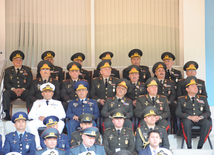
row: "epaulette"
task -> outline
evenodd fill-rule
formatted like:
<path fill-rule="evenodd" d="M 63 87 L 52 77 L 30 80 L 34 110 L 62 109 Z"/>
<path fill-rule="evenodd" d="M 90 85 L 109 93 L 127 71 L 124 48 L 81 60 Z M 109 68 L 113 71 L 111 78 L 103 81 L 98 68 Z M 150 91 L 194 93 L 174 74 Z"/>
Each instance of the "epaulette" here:
<path fill-rule="evenodd" d="M 104 130 L 106 131 L 112 128 L 113 127 L 110 127 L 106 129 Z"/>
<path fill-rule="evenodd" d="M 143 65 L 139 66 L 141 67 L 150 68 L 147 66 Z"/>
<path fill-rule="evenodd" d="M 95 143 L 95 145 L 97 145 L 104 146 L 102 144 Z"/>
<path fill-rule="evenodd" d="M 165 126 L 160 126 L 163 128 L 165 128 Z"/>
<path fill-rule="evenodd" d="M 71 79 L 66 79 L 68 80 L 63 80 L 63 82 L 68 81 Z"/>
<path fill-rule="evenodd" d="M 71 146 L 71 148 L 74 148 L 80 145 L 74 145 L 76 146 Z"/>
<path fill-rule="evenodd" d="M 123 98 L 125 99 L 132 100 L 130 98 L 126 97 Z"/>
<path fill-rule="evenodd" d="M 101 77 L 94 77 L 93 80 L 95 79 L 99 79 Z"/>
<path fill-rule="evenodd" d="M 80 79 L 80 81 L 86 81 L 86 82 L 88 81 L 84 79 Z"/>
<path fill-rule="evenodd" d="M 186 96 L 184 94 L 183 96 L 179 96 L 178 98 L 182 98 Z"/>
<path fill-rule="evenodd" d="M 10 66 L 5 69 L 8 69 L 13 67 L 14 66 Z"/>
<path fill-rule="evenodd" d="M 206 96 L 204 95 L 196 95 L 199 97 L 205 97 L 206 99 Z"/>
<path fill-rule="evenodd" d="M 168 98 L 166 96 L 162 95 L 159 96 L 161 97 Z"/>
<path fill-rule="evenodd" d="M 200 79 L 196 79 L 199 81 L 205 82 L 203 81 L 205 80 Z"/>
<path fill-rule="evenodd" d="M 10 132 L 5 135 L 7 135 L 13 132 Z"/>
<path fill-rule="evenodd" d="M 119 79 L 117 77 L 111 76 L 109 76 L 113 79 Z"/>
<path fill-rule="evenodd" d="M 186 79 L 179 79 L 179 81 L 184 81 Z"/>
<path fill-rule="evenodd" d="M 34 78 L 36 79 L 32 79 L 35 80 L 39 80 L 41 78 Z"/>
<path fill-rule="evenodd" d="M 131 131 L 133 130 L 127 127 L 122 127 L 125 128 L 127 130 L 131 130 Z"/>
<path fill-rule="evenodd" d="M 68 135 L 64 133 L 60 133 L 62 134 L 67 136 Z"/>
<path fill-rule="evenodd" d="M 144 97 L 146 95 L 144 94 L 145 95 L 141 95 L 138 97 Z"/>
<path fill-rule="evenodd" d="M 165 79 L 165 80 L 175 83 L 173 81 L 169 79 Z"/>
<path fill-rule="evenodd" d="M 56 149 L 63 151 L 64 151 L 64 149 L 58 148 Z"/>
<path fill-rule="evenodd" d="M 110 99 L 115 97 L 109 97 L 106 99 Z"/>

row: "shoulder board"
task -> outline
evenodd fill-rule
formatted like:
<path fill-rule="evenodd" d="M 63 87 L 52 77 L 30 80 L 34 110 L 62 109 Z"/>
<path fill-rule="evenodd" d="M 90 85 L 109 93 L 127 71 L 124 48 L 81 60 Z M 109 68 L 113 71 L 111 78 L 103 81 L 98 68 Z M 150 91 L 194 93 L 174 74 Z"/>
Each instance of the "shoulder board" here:
<path fill-rule="evenodd" d="M 94 145 L 102 146 L 104 145 L 100 144 L 95 143 Z"/>
<path fill-rule="evenodd" d="M 160 127 L 164 128 L 166 127 L 162 126 Z"/>
<path fill-rule="evenodd" d="M 179 79 L 179 81 L 184 81 L 186 79 Z"/>
<path fill-rule="evenodd" d="M 104 130 L 106 131 L 112 128 L 113 127 L 110 127 L 106 129 Z"/>
<path fill-rule="evenodd" d="M 13 66 L 10 66 L 5 69 L 13 68 Z"/>
<path fill-rule="evenodd" d="M 68 80 L 63 80 L 63 82 L 68 81 L 71 79 L 66 79 Z"/>
<path fill-rule="evenodd" d="M 204 83 L 204 80 L 200 79 L 196 79 L 199 81 L 203 81 Z"/>
<path fill-rule="evenodd" d="M 114 97 L 109 97 L 106 99 L 114 99 Z"/>
<path fill-rule="evenodd" d="M 84 79 L 80 79 L 80 81 L 86 81 L 86 82 L 88 81 Z"/>
<path fill-rule="evenodd" d="M 94 77 L 93 80 L 95 79 L 99 79 L 101 77 Z"/>
<path fill-rule="evenodd" d="M 7 135 L 13 133 L 11 132 L 10 132 L 5 135 Z"/>
<path fill-rule="evenodd" d="M 127 127 L 122 127 L 125 128 L 127 130 L 131 130 L 131 131 L 133 130 Z"/>
<path fill-rule="evenodd" d="M 181 96 L 177 97 L 179 98 L 185 98 L 185 95 Z"/>
<path fill-rule="evenodd" d="M 39 80 L 41 78 L 34 78 L 36 79 L 32 79 L 35 80 Z"/>
<path fill-rule="evenodd" d="M 63 151 L 64 151 L 64 149 L 58 148 L 56 149 Z"/>
<path fill-rule="evenodd" d="M 144 82 L 140 82 L 139 80 L 139 83 L 144 85 L 145 83 Z"/>
<path fill-rule="evenodd" d="M 144 97 L 146 95 L 141 95 L 138 97 Z"/>
<path fill-rule="evenodd" d="M 126 97 L 124 97 L 124 99 L 131 100 L 130 98 Z"/>
<path fill-rule="evenodd" d="M 169 79 L 164 79 L 167 81 L 173 82 L 173 81 Z"/>
<path fill-rule="evenodd" d="M 198 97 L 202 97 L 206 98 L 206 96 L 204 95 L 197 95 Z"/>
<path fill-rule="evenodd" d="M 166 98 L 166 96 L 162 95 L 159 96 L 162 97 Z"/>
<path fill-rule="evenodd" d="M 143 65 L 139 66 L 141 67 L 150 68 L 147 66 Z"/>
<path fill-rule="evenodd" d="M 63 133 L 60 134 L 68 136 L 66 135 L 68 134 Z"/>
<path fill-rule="evenodd" d="M 115 77 L 111 76 L 112 79 L 117 79 L 119 78 Z"/>
<path fill-rule="evenodd" d="M 71 148 L 74 148 L 80 146 L 78 145 L 74 145 L 76 146 L 71 146 Z"/>

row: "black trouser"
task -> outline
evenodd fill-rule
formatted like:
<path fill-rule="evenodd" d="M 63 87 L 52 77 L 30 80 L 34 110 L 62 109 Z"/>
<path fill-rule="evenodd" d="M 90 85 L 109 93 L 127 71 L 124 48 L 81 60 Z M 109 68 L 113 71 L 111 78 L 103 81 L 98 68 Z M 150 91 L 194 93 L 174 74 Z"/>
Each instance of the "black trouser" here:
<path fill-rule="evenodd" d="M 169 104 L 170 111 L 172 118 L 172 124 L 174 133 L 174 135 L 176 130 L 177 132 L 177 125 L 176 121 L 177 123 L 177 118 L 175 113 L 177 105 L 177 103 L 176 105 L 173 101 L 173 103 Z"/>
<path fill-rule="evenodd" d="M 192 121 L 188 119 L 183 119 L 181 124 L 184 138 L 185 138 L 187 145 L 188 149 L 189 148 L 193 147 L 191 145 L 191 140 L 192 132 L 191 128 L 193 125 L 198 126 L 202 127 L 201 128 L 200 137 L 200 139 L 198 143 L 198 147 L 202 147 L 207 138 L 208 135 L 211 129 L 211 122 L 207 119 L 203 119 L 196 123 L 195 123 Z"/>
<path fill-rule="evenodd" d="M 26 101 L 27 96 L 28 98 L 29 90 L 24 90 L 21 96 L 17 97 L 17 95 L 13 92 L 15 91 L 9 90 L 5 90 L 3 93 L 3 107 L 4 111 L 10 111 L 10 102 L 18 98 L 22 99 L 22 100 Z M 27 107 L 27 104 L 26 105 Z"/>

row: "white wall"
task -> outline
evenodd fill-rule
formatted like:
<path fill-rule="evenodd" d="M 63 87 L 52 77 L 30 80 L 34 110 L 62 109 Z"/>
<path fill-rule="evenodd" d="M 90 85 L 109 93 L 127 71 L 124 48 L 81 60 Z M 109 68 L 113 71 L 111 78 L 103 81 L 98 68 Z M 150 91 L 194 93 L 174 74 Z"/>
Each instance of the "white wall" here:
<path fill-rule="evenodd" d="M 2 54 L 0 54 L 0 61 L 3 61 L 5 58 L 5 0 L 0 0 L 0 22 L 1 20 L 0 29 L 0 52 L 2 52 Z"/>

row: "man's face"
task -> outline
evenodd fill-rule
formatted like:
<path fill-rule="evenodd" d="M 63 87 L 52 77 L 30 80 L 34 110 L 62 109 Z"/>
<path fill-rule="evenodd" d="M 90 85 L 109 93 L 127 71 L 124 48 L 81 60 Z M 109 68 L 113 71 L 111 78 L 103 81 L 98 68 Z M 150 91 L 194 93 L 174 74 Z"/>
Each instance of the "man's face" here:
<path fill-rule="evenodd" d="M 160 142 L 161 142 L 161 139 L 159 134 L 157 133 L 151 133 L 148 139 L 149 142 L 152 147 L 158 147 Z"/>
<path fill-rule="evenodd" d="M 163 60 L 163 61 L 165 64 L 167 69 L 171 69 L 174 63 L 174 61 L 172 60 Z"/>
<path fill-rule="evenodd" d="M 75 62 L 79 62 L 77 63 L 81 64 L 82 67 L 82 62 L 84 62 L 78 59 L 77 59 L 73 61 Z"/>
<path fill-rule="evenodd" d="M 83 129 L 90 127 L 92 127 L 93 123 L 80 123 L 80 127 Z"/>
<path fill-rule="evenodd" d="M 71 70 L 70 69 L 69 74 L 71 78 L 71 79 L 75 79 L 75 80 L 79 78 L 80 71 L 78 70 Z"/>
<path fill-rule="evenodd" d="M 47 148 L 52 149 L 56 147 L 57 143 L 57 139 L 55 138 L 48 138 L 44 140 L 44 142 L 47 147 Z"/>
<path fill-rule="evenodd" d="M 137 82 L 139 78 L 139 73 L 131 73 L 130 72 L 129 77 L 132 83 L 133 82 Z"/>
<path fill-rule="evenodd" d="M 111 68 L 109 67 L 104 67 L 106 68 L 102 68 L 100 71 L 101 75 L 104 77 L 110 77 L 111 73 Z"/>
<path fill-rule="evenodd" d="M 51 126 L 47 126 L 47 128 L 54 128 L 58 129 L 58 123 L 56 124 Z"/>
<path fill-rule="evenodd" d="M 95 137 L 88 136 L 84 134 L 82 135 L 83 143 L 86 147 L 92 147 L 90 146 L 94 145 L 95 141 Z"/>
<path fill-rule="evenodd" d="M 196 76 L 197 73 L 196 70 L 187 70 L 186 73 L 187 77 L 192 76 Z"/>
<path fill-rule="evenodd" d="M 192 85 L 189 85 L 186 89 L 186 91 L 189 93 L 187 94 L 191 94 L 196 95 L 198 92 L 198 88 L 196 84 Z"/>
<path fill-rule="evenodd" d="M 119 96 L 123 96 L 127 93 L 127 89 L 125 87 L 121 86 L 117 86 L 116 91 L 116 95 Z"/>
<path fill-rule="evenodd" d="M 20 68 L 22 66 L 23 62 L 24 61 L 20 58 L 15 58 L 15 60 L 14 58 L 12 62 L 15 67 Z"/>
<path fill-rule="evenodd" d="M 54 94 L 54 92 L 49 90 L 45 91 L 44 92 L 43 90 L 42 95 L 45 100 L 49 100 L 52 99 L 52 98 Z"/>
<path fill-rule="evenodd" d="M 79 89 L 81 90 L 77 90 L 76 92 L 79 98 L 83 99 L 86 98 L 87 94 L 88 94 L 88 90 L 86 89 Z"/>
<path fill-rule="evenodd" d="M 54 64 L 54 58 L 47 58 L 43 60 L 47 60 L 53 64 Z"/>
<path fill-rule="evenodd" d="M 131 58 L 131 62 L 133 66 L 134 65 L 140 66 L 140 58 L 138 57 L 133 57 L 135 58 Z"/>
<path fill-rule="evenodd" d="M 160 68 L 155 71 L 155 75 L 156 75 L 158 79 L 164 79 L 165 77 L 165 72 L 164 68 Z"/>
<path fill-rule="evenodd" d="M 122 128 L 124 123 L 124 118 L 114 118 L 113 117 L 112 122 L 116 128 Z"/>
<path fill-rule="evenodd" d="M 148 115 L 150 116 L 146 116 L 144 119 L 147 125 L 151 126 L 155 125 L 156 120 L 156 116 L 154 115 Z"/>
<path fill-rule="evenodd" d="M 158 89 L 157 85 L 151 85 L 153 86 L 149 86 L 147 89 L 147 90 L 149 94 L 149 95 L 154 96 L 156 96 L 158 91 Z"/>
<path fill-rule="evenodd" d="M 19 129 L 20 130 L 25 130 L 26 126 L 26 121 L 24 119 L 21 119 L 17 120 L 14 124 L 14 125 L 18 132 Z"/>
<path fill-rule="evenodd" d="M 51 72 L 50 69 L 44 68 L 40 70 L 40 74 L 42 78 L 47 77 L 49 77 Z"/>

